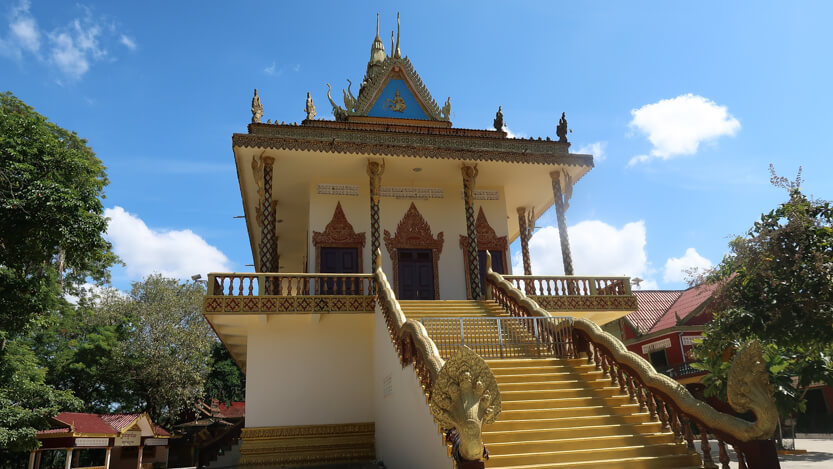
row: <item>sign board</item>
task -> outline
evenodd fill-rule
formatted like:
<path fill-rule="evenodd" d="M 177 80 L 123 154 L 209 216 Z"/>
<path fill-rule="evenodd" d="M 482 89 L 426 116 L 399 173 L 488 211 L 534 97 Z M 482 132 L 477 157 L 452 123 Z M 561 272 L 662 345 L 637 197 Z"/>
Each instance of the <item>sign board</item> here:
<path fill-rule="evenodd" d="M 150 438 L 145 440 L 144 445 L 147 446 L 167 446 L 168 442 L 168 440 L 167 439 L 155 438 Z"/>
<path fill-rule="evenodd" d="M 685 346 L 689 346 L 693 345 L 697 340 L 698 342 L 703 339 L 701 335 L 690 335 L 688 336 L 683 336 L 682 339 L 682 344 Z"/>
<path fill-rule="evenodd" d="M 666 349 L 671 347 L 671 343 L 669 338 L 665 338 L 665 339 L 647 344 L 642 346 L 642 353 L 647 354 L 656 351 Z"/>
<path fill-rule="evenodd" d="M 109 438 L 75 438 L 75 447 L 105 447 L 109 446 Z"/>
<path fill-rule="evenodd" d="M 131 430 L 123 433 L 121 437 L 117 437 L 115 440 L 115 446 L 139 446 L 141 439 L 141 430 Z"/>

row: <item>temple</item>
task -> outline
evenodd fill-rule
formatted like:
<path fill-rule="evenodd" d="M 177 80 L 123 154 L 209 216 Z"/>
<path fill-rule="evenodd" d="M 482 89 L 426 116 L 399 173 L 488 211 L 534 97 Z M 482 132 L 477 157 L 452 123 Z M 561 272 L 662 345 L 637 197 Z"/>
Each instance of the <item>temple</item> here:
<path fill-rule="evenodd" d="M 256 90 L 248 132 L 231 137 L 255 273 L 211 273 L 203 313 L 247 377 L 246 418 L 239 449 L 241 467 L 281 467 L 382 460 L 387 467 L 700 467 L 713 461 L 710 448 L 700 456 L 693 448 L 719 435 L 713 458 L 722 461 L 729 443 L 741 454 L 770 428 L 770 402 L 750 399 L 746 407 L 760 417 L 754 422 L 720 419 L 674 381 L 660 374 L 599 327 L 638 310 L 628 277 L 574 275 L 566 218 L 573 187 L 593 168 L 593 155 L 570 153 L 566 115 L 553 115 L 555 138 L 511 139 L 504 130 L 502 110 L 498 109 L 493 130 L 453 127 L 450 97 L 440 107 L 400 47 L 399 26 L 389 52 L 379 36 L 379 18 L 365 73 L 355 95 L 350 79 L 339 103 L 327 84 L 333 119 L 319 119 L 311 94 L 306 95 L 305 118 L 299 123 L 284 123 L 292 114 L 263 122 L 264 106 Z M 528 246 L 537 216 L 555 206 L 565 276 L 534 276 Z M 509 244 L 520 238 L 524 272 L 511 272 Z M 747 378 L 746 390 L 762 386 L 760 374 Z M 753 362 L 760 348 L 742 352 Z"/>

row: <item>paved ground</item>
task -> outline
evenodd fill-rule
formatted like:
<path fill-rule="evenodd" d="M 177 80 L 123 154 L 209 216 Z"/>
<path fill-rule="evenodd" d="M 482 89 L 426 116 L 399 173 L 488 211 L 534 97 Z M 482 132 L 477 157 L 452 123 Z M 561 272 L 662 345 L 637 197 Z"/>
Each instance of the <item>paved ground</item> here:
<path fill-rule="evenodd" d="M 806 454 L 786 455 L 779 455 L 780 464 L 782 469 L 828 469 L 833 468 L 833 440 L 829 439 L 795 439 L 795 448 L 798 450 L 807 450 Z M 717 464 L 718 450 L 717 441 L 711 441 L 711 454 L 713 459 Z M 730 465 L 731 469 L 738 469 L 737 458 L 730 446 L 729 453 L 731 461 Z"/>

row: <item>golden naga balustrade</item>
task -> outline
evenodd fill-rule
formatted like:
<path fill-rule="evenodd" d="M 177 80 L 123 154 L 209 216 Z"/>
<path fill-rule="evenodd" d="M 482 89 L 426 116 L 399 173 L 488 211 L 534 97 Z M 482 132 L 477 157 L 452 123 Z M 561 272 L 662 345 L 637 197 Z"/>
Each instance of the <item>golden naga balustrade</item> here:
<path fill-rule="evenodd" d="M 738 413 L 752 412 L 757 417 L 753 423 L 719 411 L 695 397 L 680 383 L 655 371 L 652 365 L 639 355 L 628 350 L 619 339 L 605 332 L 595 323 L 582 317 L 573 320 L 573 343 L 576 356 L 582 355 L 625 393 L 637 404 L 642 412 L 648 411 L 652 420 L 660 422 L 664 431 L 672 430 L 677 441 L 685 441 L 690 450 L 695 450 L 695 439 L 700 441 L 704 468 L 717 467 L 711 454 L 709 434 L 718 440 L 718 461 L 724 469 L 729 469 L 729 454 L 725 444 L 730 444 L 735 448 L 740 469 L 780 468 L 772 436 L 778 422 L 778 415 L 760 344 L 756 341 L 748 344 L 737 353 L 730 368 L 727 392 L 730 406 Z M 500 304 L 513 316 L 528 317 L 551 317 L 552 315 L 522 291 L 491 268 L 491 256 L 487 254 L 486 295 Z M 692 424 L 696 425 L 697 435 L 693 433 Z"/>
<path fill-rule="evenodd" d="M 416 374 L 427 397 L 430 411 L 436 423 L 453 438 L 455 450 L 453 455 L 458 462 L 476 462 L 477 467 L 483 467 L 482 460 L 486 454 L 482 436 L 482 426 L 495 421 L 501 410 L 500 392 L 495 377 L 482 357 L 463 345 L 447 361 L 442 358 L 437 347 L 420 322 L 406 318 L 381 266 L 381 252 L 377 251 L 377 263 L 374 274 L 378 296 L 378 303 L 385 320 L 390 336 L 403 367 L 413 364 Z"/>

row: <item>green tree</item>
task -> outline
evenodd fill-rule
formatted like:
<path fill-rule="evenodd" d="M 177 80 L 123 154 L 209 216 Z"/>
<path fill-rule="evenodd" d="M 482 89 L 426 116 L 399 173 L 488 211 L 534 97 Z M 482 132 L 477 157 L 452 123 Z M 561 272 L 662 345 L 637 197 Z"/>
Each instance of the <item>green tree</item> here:
<path fill-rule="evenodd" d="M 771 166 L 772 184 L 789 190 L 789 200 L 761 217 L 743 237 L 738 237 L 730 242 L 730 252 L 706 278 L 721 285 L 715 297 L 718 311 L 705 329 L 703 342 L 694 350 L 701 367 L 714 373 L 706 381 L 708 393 L 725 396 L 725 377 L 728 367 L 724 365 L 727 354 L 748 340 L 759 339 L 765 346 L 765 356 L 776 391 L 776 400 L 783 417 L 803 410 L 802 390 L 812 383 L 821 382 L 833 385 L 833 268 L 833 209 L 829 202 L 809 199 L 799 190 L 800 175 L 794 182 L 777 176 Z"/>
<path fill-rule="evenodd" d="M 216 342 L 212 344 L 211 355 L 211 368 L 204 387 L 204 394 L 206 399 L 216 399 L 227 404 L 234 401 L 241 401 L 245 400 L 245 377 L 224 346 L 220 342 Z"/>
<path fill-rule="evenodd" d="M 120 324 L 124 331 L 118 336 L 119 344 L 112 349 L 112 361 L 118 368 L 125 392 L 116 402 L 123 410 L 139 410 L 148 412 L 153 420 L 163 425 L 177 424 L 180 414 L 191 409 L 196 401 L 203 396 L 203 387 L 211 365 L 211 345 L 217 341 L 214 334 L 202 316 L 201 310 L 205 287 L 197 283 L 184 283 L 158 275 L 150 275 L 142 281 L 133 283 L 130 294 L 126 296 L 112 295 L 103 298 L 96 307 L 94 316 L 99 324 Z"/>
<path fill-rule="evenodd" d="M 45 371 L 25 342 L 32 332 L 47 322 L 57 310 L 65 306 L 64 294 L 77 292 L 77 287 L 87 280 L 104 281 L 108 276 L 108 269 L 116 260 L 110 245 L 103 237 L 107 223 L 101 201 L 107 180 L 104 167 L 82 138 L 52 123 L 8 92 L 0 95 L 0 449 L 0 466 L 8 466 L 16 456 L 8 451 L 36 448 L 35 430 L 46 425 L 46 418 L 60 410 L 72 408 L 78 403 L 69 393 L 57 392 L 45 382 Z"/>

